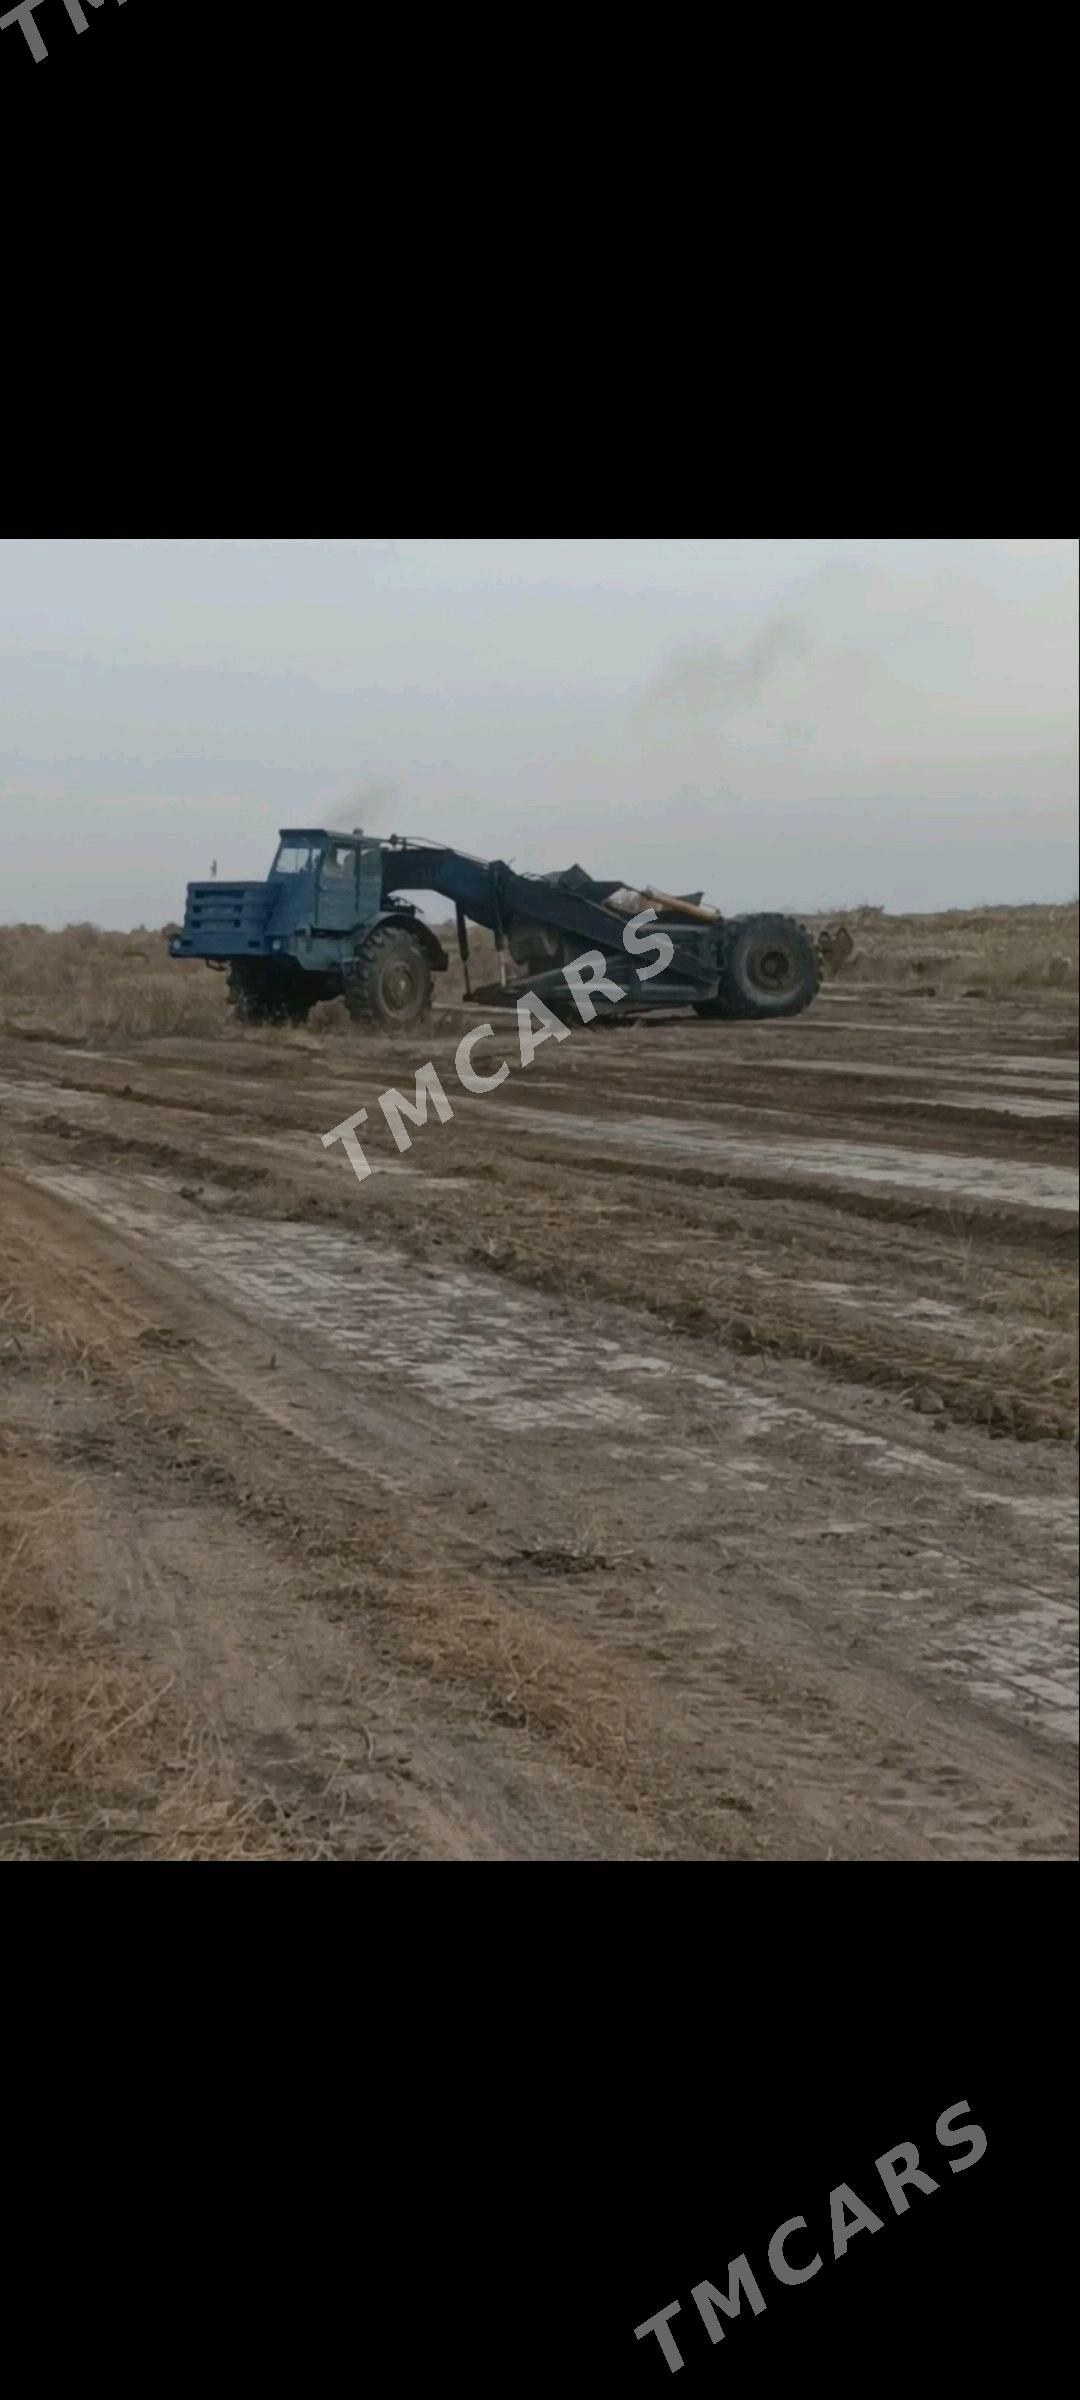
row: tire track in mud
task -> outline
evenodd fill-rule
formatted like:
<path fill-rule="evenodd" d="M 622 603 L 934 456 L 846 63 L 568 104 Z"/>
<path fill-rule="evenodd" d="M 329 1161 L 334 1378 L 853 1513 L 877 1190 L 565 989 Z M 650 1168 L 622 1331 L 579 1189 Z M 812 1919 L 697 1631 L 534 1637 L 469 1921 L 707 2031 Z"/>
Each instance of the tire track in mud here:
<path fill-rule="evenodd" d="M 567 1280 L 597 1300 L 631 1300 L 664 1322 L 768 1356 L 811 1359 L 832 1376 L 905 1393 L 916 1407 L 938 1405 L 953 1422 L 982 1423 L 1027 1439 L 1068 1434 L 1072 1381 L 1066 1346 L 1058 1335 L 1040 1386 L 1034 1353 L 1068 1284 L 1075 1245 L 1074 1221 L 1061 1211 L 938 1201 L 897 1188 L 785 1180 L 664 1157 L 660 1182 L 654 1153 L 597 1145 L 548 1143 L 540 1122 L 508 1145 L 495 1112 L 471 1102 L 447 1133 L 428 1127 L 406 1161 L 370 1155 L 374 1174 L 361 1203 L 347 1166 L 295 1121 L 291 1099 L 283 1123 L 268 1109 L 230 1115 L 220 1092 L 212 1114 L 182 1104 L 174 1091 L 167 1108 L 128 1107 L 125 1091 L 80 1093 L 69 1117 L 57 1109 L 54 1088 L 13 1085 L 12 1121 L 26 1125 L 31 1148 L 93 1164 L 141 1160 L 186 1183 L 185 1199 L 209 1215 L 251 1192 L 267 1216 L 356 1222 L 361 1207 L 386 1219 L 394 1238 L 421 1254 L 429 1242 L 469 1264 L 483 1256 L 514 1284 L 557 1290 L 559 1256 L 548 1237 L 553 1212 L 582 1219 L 585 1238 L 567 1261 Z M 977 1310 L 956 1306 L 938 1254 L 947 1248 Z M 338 1088 L 310 1109 L 316 1124 L 346 1105 Z M 593 1238 L 600 1220 L 610 1221 L 611 1242 Z M 646 1228 L 659 1213 L 668 1221 L 649 1241 Z M 651 1269 L 661 1256 L 670 1269 L 653 1284 Z M 885 1276 L 866 1272 L 881 1255 Z M 445 1159 L 450 1175 L 430 1172 Z"/>
<path fill-rule="evenodd" d="M 358 1363 L 360 1380 L 336 1400 L 336 1440 L 401 1494 L 428 1509 L 442 1503 L 459 1539 L 462 1510 L 492 1508 L 494 1531 L 529 1533 L 538 1552 L 581 1469 L 580 1434 L 591 1435 L 585 1504 L 604 1492 L 608 1541 L 640 1549 L 640 1494 L 653 1483 L 666 1499 L 656 1638 L 633 1606 L 606 1623 L 608 1647 L 677 1702 L 685 1738 L 708 1758 L 720 1739 L 745 1751 L 756 1808 L 769 1808 L 769 1783 L 789 1810 L 797 1788 L 807 1824 L 836 1829 L 839 1787 L 859 1823 L 862 1848 L 970 1855 L 1056 1849 L 1071 1839 L 1054 1769 L 1036 1770 L 1058 1799 L 1022 1797 L 1033 1759 L 1004 1764 L 994 1718 L 1053 1743 L 1073 1725 L 1072 1617 L 1057 1590 L 1074 1520 L 1059 1484 L 1044 1495 L 990 1487 L 965 1458 L 947 1457 L 741 1379 L 704 1372 L 673 1345 L 637 1351 L 587 1317 L 507 1295 L 494 1279 L 460 1273 L 427 1275 L 364 1240 L 272 1223 L 186 1224 L 169 1216 L 164 1196 L 95 1177 L 35 1175 L 35 1182 L 103 1215 L 132 1243 L 267 1331 L 275 1326 L 319 1365 L 333 1350 Z M 986 1588 L 983 1562 L 966 1558 L 955 1533 L 994 1506 L 1016 1524 L 1017 1577 Z M 550 1609 L 588 1641 L 577 1585 L 544 1591 Z M 761 1612 L 732 1605 L 729 1578 L 752 1559 Z M 778 1573 L 768 1555 L 782 1525 L 801 1562 Z M 845 1564 L 831 1591 L 814 1563 L 817 1541 Z M 964 1734 L 937 1726 L 943 1693 L 964 1706 Z M 917 1568 L 882 1574 L 899 1549 L 916 1556 Z M 465 1419 L 483 1441 L 475 1460 L 462 1447 Z M 920 1538 L 898 1545 L 895 1530 L 915 1520 Z M 722 1577 L 706 1562 L 713 1544 L 728 1563 Z M 383 1365 L 370 1366 L 373 1322 Z M 522 1495 L 522 1452 L 533 1494 Z M 988 1721 L 971 1723 L 972 1701 Z"/>
<path fill-rule="evenodd" d="M 972 1155 L 922 1152 L 885 1144 L 862 1144 L 849 1140 L 819 1141 L 805 1133 L 783 1150 L 779 1143 L 672 1117 L 579 1116 L 564 1111 L 500 1102 L 500 1115 L 525 1128 L 574 1143 L 608 1144 L 661 1157 L 672 1154 L 738 1173 L 743 1168 L 765 1181 L 822 1177 L 827 1183 L 852 1187 L 890 1185 L 917 1196 L 928 1194 L 941 1203 L 957 1199 L 999 1207 L 1036 1208 L 1072 1217 L 1080 1210 L 1077 1176 L 1073 1169 L 982 1159 Z"/>
<path fill-rule="evenodd" d="M 420 1780 L 432 1849 L 511 1854 L 679 1845 L 836 1855 L 1029 1855 L 1075 1848 L 1074 1797 L 1062 1742 L 1073 1723 L 1072 1523 L 1059 1455 L 935 1431 L 913 1440 L 907 1412 L 807 1369 L 739 1367 L 715 1342 L 675 1340 L 627 1309 L 536 1302 L 527 1281 L 443 1268 L 435 1279 L 354 1227 L 338 1235 L 350 1260 L 303 1239 L 324 1227 L 201 1213 L 169 1260 L 159 1225 L 180 1223 L 174 1187 L 186 1143 L 200 1174 L 255 1191 L 256 1158 L 305 1175 L 320 1108 L 327 1124 L 409 1070 L 401 1051 L 332 1043 L 306 1051 L 207 1042 L 168 1057 L 104 1054 L 91 1091 L 61 1073 L 9 1078 L 10 1113 L 32 1130 L 61 1107 L 104 1143 L 161 1167 L 157 1177 L 109 1172 L 101 1185 L 155 1226 L 116 1228 L 100 1290 L 114 1308 L 125 1276 L 159 1290 L 158 1307 L 193 1328 L 185 1391 L 213 1391 L 206 1440 L 322 1460 L 352 1495 L 333 1502 L 341 1532 L 385 1503 L 421 1520 L 446 1571 L 475 1582 L 498 1625 L 472 1633 L 461 1596 L 446 1604 L 475 1718 L 409 1668 L 407 1718 L 438 1760 Z M 885 1221 L 934 1215 L 984 1243 L 1050 1257 L 1074 1239 L 1074 1217 L 1054 1207 L 937 1199 L 898 1183 L 874 1187 L 693 1163 L 662 1148 L 608 1153 L 613 1115 L 665 1079 L 664 1104 L 700 1149 L 699 1114 L 730 1115 L 716 1055 L 683 1034 L 595 1044 L 572 1076 L 536 1071 L 534 1126 L 514 1147 L 515 1163 L 635 1182 L 633 1207 L 647 1210 L 649 1180 L 769 1195 L 770 1216 L 850 1211 L 851 1241 L 870 1244 Z M 975 1058 L 967 1029 L 932 1068 L 1054 1098 L 1075 1063 L 1006 1049 Z M 493 1666 L 505 1628 L 532 1688 L 532 1639 L 551 1638 L 559 1664 L 548 1737 L 494 1720 L 520 1676 Z M 778 1043 L 724 1061 L 730 1101 L 753 1069 L 741 1133 L 792 1081 L 824 1065 Z M 595 1742 L 581 1694 L 650 1728 L 634 1810 L 615 1748 Z M 505 1120 L 476 1103 L 458 1110 L 463 1160 L 478 1177 L 506 1146 Z M 370 1189 L 402 1195 L 435 1227 L 435 1154 L 417 1153 Z M 93 1218 L 102 1201 L 80 1174 L 79 1227 L 61 1242 L 64 1279 L 107 1238 Z M 581 1093 L 600 1150 L 558 1139 L 551 1106 Z M 244 1638 L 259 1656 L 292 1639 L 288 1609 L 271 1621 L 255 1600 Z M 1031 1171 L 1019 1122 L 1001 1111 L 992 1136 L 1009 1165 Z M 583 1573 L 532 1566 L 561 1536 L 587 1563 Z M 854 1093 L 833 1074 L 830 1107 L 848 1124 Z M 345 1638 L 366 1657 L 364 1618 L 352 1609 Z M 180 1138 L 154 1146 L 156 1100 Z M 384 1679 L 403 1670 L 384 1645 L 373 1657 Z M 661 1727 L 673 1783 L 665 1798 L 657 1748 Z M 330 1724 L 325 1714 L 298 1747 L 307 1756 Z M 457 1822 L 446 1795 L 457 1779 L 467 1795 Z M 566 1180 L 567 1239 L 580 1186 Z M 917 1276 L 922 1228 L 902 1269 Z M 342 1168 L 316 1158 L 319 1184 Z M 523 1314 L 496 1305 L 524 1291 Z M 508 1392 L 519 1422 L 499 1422 Z"/>
<path fill-rule="evenodd" d="M 566 1673 L 556 1645 L 540 1643 L 477 1573 L 474 1543 L 467 1577 L 435 1564 L 431 1524 L 388 1511 L 352 1440 L 344 1440 L 334 1390 L 321 1389 L 298 1352 L 290 1381 L 306 1396 L 299 1413 L 267 1392 L 265 1338 L 230 1317 L 226 1352 L 218 1312 L 193 1318 L 155 1266 L 38 1192 L 32 1245 L 13 1224 L 10 1247 L 23 1295 L 58 1317 L 65 1352 L 79 1360 L 76 1376 L 43 1397 L 52 1456 L 74 1462 L 83 1495 L 79 1565 L 121 1636 L 182 1670 L 243 1776 L 276 1797 L 324 1855 L 486 1857 L 632 1856 L 715 1849 L 700 1796 L 662 1772 L 649 1801 L 637 1794 L 629 1760 L 605 1761 L 602 1722 L 587 1723 L 589 1765 L 559 1689 Z M 34 1388 L 18 1383 L 14 1426 L 31 1421 Z M 541 1676 L 537 1706 L 517 1707 L 517 1692 Z M 10 1210 L 12 1187 L 0 1176 L 0 1204 Z"/>

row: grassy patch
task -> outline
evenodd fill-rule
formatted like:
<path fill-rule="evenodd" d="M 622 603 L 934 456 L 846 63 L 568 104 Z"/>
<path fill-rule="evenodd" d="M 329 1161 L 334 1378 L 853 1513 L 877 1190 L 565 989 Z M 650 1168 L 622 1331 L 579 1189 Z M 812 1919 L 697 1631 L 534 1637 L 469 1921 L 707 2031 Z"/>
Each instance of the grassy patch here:
<path fill-rule="evenodd" d="M 165 949 L 166 933 L 141 930 L 128 934 L 106 932 L 88 923 L 50 932 L 33 925 L 0 926 L 0 1020 L 8 1031 L 45 1029 L 76 1040 L 96 1035 L 150 1038 L 176 1034 L 200 1036 L 222 1032 L 231 1024 L 224 976 L 208 971 L 203 962 L 170 960 Z"/>
<path fill-rule="evenodd" d="M 61 1325 L 48 1328 L 10 1297 L 0 1316 L 0 1858 L 244 1858 L 288 1855 L 293 1847 L 266 1793 L 240 1785 L 211 1726 L 195 1717 L 169 1672 L 126 1654 L 113 1628 L 107 1565 L 109 1543 L 92 1482 L 55 1457 L 13 1404 L 12 1380 L 45 1372 L 53 1389 L 90 1380 L 95 1362 L 85 1344 Z"/>
<path fill-rule="evenodd" d="M 845 925 L 854 947 L 838 972 L 841 982 L 885 984 L 916 993 L 993 998 L 1056 994 L 1075 998 L 1078 978 L 1078 903 L 998 907 L 920 915 L 891 915 L 872 907 L 827 913 L 809 920 L 816 929 Z"/>
<path fill-rule="evenodd" d="M 223 1035 L 234 1030 L 224 974 L 211 972 L 201 960 L 170 960 L 165 945 L 170 928 L 115 934 L 86 923 L 51 932 L 34 925 L 0 925 L 0 1027 L 11 1032 L 40 1032 L 70 1039 Z M 840 980 L 891 985 L 913 993 L 1000 997 L 1076 993 L 1079 909 L 1071 905 L 994 908 L 919 916 L 889 916 L 875 907 L 835 912 L 806 920 L 815 927 L 845 924 L 855 947 L 840 969 Z M 451 962 L 447 973 L 435 979 L 435 1009 L 456 1010 L 465 987 L 452 924 L 438 929 Z M 492 936 L 474 928 L 471 932 L 471 981 L 477 986 L 497 978 L 497 963 Z M 317 1003 L 308 1022 L 315 1035 L 357 1034 L 340 1001 Z"/>

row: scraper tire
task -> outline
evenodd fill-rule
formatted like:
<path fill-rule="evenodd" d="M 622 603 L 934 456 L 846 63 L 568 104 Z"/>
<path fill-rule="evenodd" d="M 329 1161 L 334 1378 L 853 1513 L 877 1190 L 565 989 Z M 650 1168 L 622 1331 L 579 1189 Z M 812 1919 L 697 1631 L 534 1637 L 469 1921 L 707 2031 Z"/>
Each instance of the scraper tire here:
<path fill-rule="evenodd" d="M 703 1018 L 760 1019 L 794 1016 L 806 1008 L 818 993 L 822 977 L 822 963 L 816 940 L 797 920 L 787 916 L 762 914 L 730 921 L 724 929 L 718 992 L 714 1000 L 696 1004 L 696 1013 Z"/>

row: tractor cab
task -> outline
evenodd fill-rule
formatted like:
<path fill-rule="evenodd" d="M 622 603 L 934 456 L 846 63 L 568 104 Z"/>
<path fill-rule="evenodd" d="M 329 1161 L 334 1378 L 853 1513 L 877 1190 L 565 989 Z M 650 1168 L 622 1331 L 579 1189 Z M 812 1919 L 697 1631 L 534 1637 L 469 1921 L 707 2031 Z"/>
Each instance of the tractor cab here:
<path fill-rule="evenodd" d="M 382 911 L 383 847 L 379 839 L 365 836 L 359 828 L 348 835 L 326 828 L 283 828 L 268 877 L 260 883 L 212 881 L 188 885 L 184 929 L 169 942 L 172 956 L 201 955 L 212 962 L 287 952 L 306 966 L 316 967 L 321 936 L 336 942 L 377 918 Z"/>
<path fill-rule="evenodd" d="M 340 934 L 377 915 L 382 905 L 382 846 L 380 840 L 365 837 L 359 828 L 349 835 L 327 828 L 282 829 L 268 880 L 269 894 L 268 931 L 279 941 L 300 932 Z"/>

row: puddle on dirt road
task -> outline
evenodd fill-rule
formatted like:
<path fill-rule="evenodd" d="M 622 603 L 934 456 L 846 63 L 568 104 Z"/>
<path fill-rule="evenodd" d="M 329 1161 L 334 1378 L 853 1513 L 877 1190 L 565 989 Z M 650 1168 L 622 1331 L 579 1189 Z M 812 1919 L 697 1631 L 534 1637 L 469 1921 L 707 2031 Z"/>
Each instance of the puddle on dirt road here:
<path fill-rule="evenodd" d="M 779 1180 L 812 1176 L 850 1187 L 885 1184 L 945 1198 L 975 1199 L 990 1205 L 1017 1205 L 1076 1214 L 1080 1203 L 1077 1174 L 1073 1170 L 949 1154 L 925 1153 L 892 1146 L 795 1138 L 787 1151 L 770 1142 L 671 1118 L 592 1118 L 503 1103 L 504 1115 L 531 1130 L 594 1145 L 620 1143 L 654 1154 L 682 1155 L 700 1164 L 747 1169 Z"/>
<path fill-rule="evenodd" d="M 169 1190 L 159 1178 L 128 1177 L 148 1195 L 141 1206 L 105 1178 L 85 1172 L 34 1173 L 30 1181 L 81 1203 L 180 1270 L 205 1293 L 233 1300 L 260 1324 L 279 1323 L 307 1342 L 314 1335 L 351 1358 L 367 1375 L 389 1375 L 481 1422 L 515 1434 L 542 1426 L 645 1427 L 652 1414 L 622 1390 L 606 1391 L 603 1375 L 620 1346 L 602 1338 L 579 1339 L 548 1324 L 543 1308 L 465 1271 L 419 1267 L 399 1253 L 328 1229 L 254 1220 L 188 1223 L 148 1204 L 154 1190 Z"/>
<path fill-rule="evenodd" d="M 916 1096 L 888 1094 L 877 1095 L 878 1105 L 907 1109 L 947 1109 L 1033 1118 L 1049 1118 L 1063 1124 L 1071 1124 L 1080 1113 L 1077 1102 L 1064 1095 L 1052 1098 L 991 1088 L 962 1091 L 934 1092 L 924 1090 Z"/>
<path fill-rule="evenodd" d="M 858 1111 L 870 1100 L 875 1108 L 894 1108 L 910 1114 L 930 1110 L 950 1110 L 989 1116 L 1045 1118 L 1071 1129 L 1080 1114 L 1076 1086 L 1053 1084 L 1021 1090 L 1004 1082 L 961 1088 L 963 1078 L 942 1076 L 920 1070 L 820 1064 L 817 1060 L 798 1065 L 805 1084 L 824 1073 L 852 1081 L 855 1090 L 836 1095 L 839 1113 Z M 786 1087 L 773 1087 L 768 1102 L 741 1094 L 739 1088 L 721 1085 L 709 1098 L 695 1101 L 680 1089 L 679 1106 L 684 1111 L 715 1120 L 721 1112 L 728 1123 L 749 1119 L 751 1124 L 770 1116 L 792 1117 L 796 1105 L 793 1098 L 785 1107 Z M 644 1089 L 634 1075 L 611 1075 L 608 1094 L 632 1098 L 637 1108 L 668 1099 L 667 1091 Z M 752 1072 L 766 1090 L 772 1067 L 792 1069 L 796 1061 L 773 1060 L 753 1065 Z M 878 1087 L 902 1078 L 903 1089 L 897 1092 Z M 569 1087 L 545 1079 L 544 1091 Z M 732 1067 L 752 1064 L 745 1060 L 729 1062 Z"/>
<path fill-rule="evenodd" d="M 1047 1732 L 1075 1744 L 1080 1736 L 1080 1714 L 1075 1693 L 1078 1670 L 1077 1611 L 1048 1594 L 1039 1594 L 1031 1604 L 1018 1607 L 1014 1596 L 1002 1591 L 969 1616 L 952 1625 L 947 1635 L 927 1642 L 925 1655 L 939 1668 L 963 1684 L 976 1698 L 1013 1709 L 1017 1703 Z"/>
<path fill-rule="evenodd" d="M 1059 1106 L 1077 1097 L 1078 1071 L 1074 1061 L 998 1061 L 967 1057 L 948 1063 L 936 1059 L 918 1066 L 886 1060 L 824 1058 L 804 1053 L 797 1058 L 763 1055 L 757 1059 L 745 1053 L 730 1059 L 731 1066 L 752 1068 L 766 1076 L 774 1071 L 794 1072 L 810 1080 L 817 1075 L 923 1085 L 930 1092 L 974 1077 L 988 1079 L 979 1092 L 980 1105 L 988 1105 L 991 1098 L 1013 1102 L 1022 1067 L 1025 1092 L 1040 1094 Z M 910 1105 L 905 1096 L 897 1104 Z"/>
<path fill-rule="evenodd" d="M 58 1082 L 50 1084 L 31 1084 L 0 1078 L 0 1101 L 12 1104 L 15 1113 L 35 1116 L 57 1112 L 61 1107 L 72 1112 L 91 1115 L 104 1113 L 105 1099 L 100 1095 Z"/>
<path fill-rule="evenodd" d="M 1030 1054 L 970 1054 L 967 1063 L 969 1068 L 981 1073 L 985 1069 L 1022 1076 L 1033 1081 L 1047 1078 L 1060 1078 L 1076 1082 L 1078 1069 L 1076 1057 L 1057 1058 Z"/>

